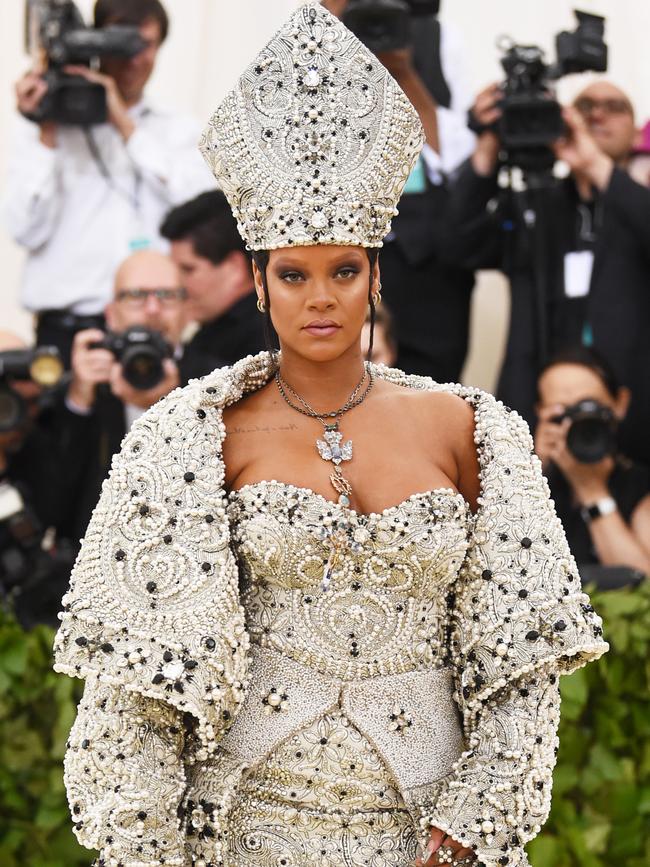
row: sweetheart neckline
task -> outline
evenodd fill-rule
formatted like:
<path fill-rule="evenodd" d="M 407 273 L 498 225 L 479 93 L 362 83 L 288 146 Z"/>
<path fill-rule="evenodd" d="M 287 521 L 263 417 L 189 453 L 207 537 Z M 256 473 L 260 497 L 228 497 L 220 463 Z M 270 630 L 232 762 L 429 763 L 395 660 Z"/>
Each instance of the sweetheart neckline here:
<path fill-rule="evenodd" d="M 439 496 L 459 499 L 466 511 L 470 508 L 462 493 L 450 487 L 440 487 L 421 492 L 415 492 L 397 504 L 386 508 L 380 512 L 364 513 L 334 501 L 309 487 L 296 485 L 272 479 L 248 483 L 239 488 L 231 490 L 228 495 L 229 499 L 248 490 L 253 490 L 264 485 L 269 485 L 304 493 L 317 499 L 329 507 L 337 508 L 359 519 L 382 518 L 402 508 L 410 502 L 427 497 Z"/>

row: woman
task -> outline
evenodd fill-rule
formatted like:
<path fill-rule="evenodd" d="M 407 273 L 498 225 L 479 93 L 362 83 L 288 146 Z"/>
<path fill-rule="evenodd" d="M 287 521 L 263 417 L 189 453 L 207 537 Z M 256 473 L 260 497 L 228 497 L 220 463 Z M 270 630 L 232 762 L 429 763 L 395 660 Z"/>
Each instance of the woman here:
<path fill-rule="evenodd" d="M 546 365 L 538 380 L 538 422 L 535 434 L 535 446 L 549 480 L 551 493 L 575 557 L 580 565 L 624 566 L 643 574 L 650 574 L 650 469 L 629 460 L 618 452 L 618 426 L 625 417 L 630 401 L 630 391 L 621 385 L 605 360 L 593 350 L 581 346 L 567 349 L 557 355 Z M 601 419 L 598 437 L 593 424 L 586 428 L 584 421 L 575 425 L 571 418 L 575 411 L 582 412 L 590 407 L 597 411 Z M 582 440 L 587 440 L 581 448 L 598 449 L 598 453 L 583 455 L 580 450 Z"/>
<path fill-rule="evenodd" d="M 57 670 L 88 679 L 66 760 L 66 781 L 77 834 L 82 844 L 102 850 L 103 864 L 167 865 L 407 867 L 420 855 L 425 864 L 527 864 L 523 845 L 537 833 L 548 812 L 559 703 L 557 677 L 604 652 L 600 621 L 584 596 L 524 423 L 487 395 L 363 364 L 359 343 L 366 312 L 380 301 L 377 253 L 423 139 L 418 117 L 391 77 L 337 19 L 311 1 L 300 7 L 247 71 L 213 117 L 202 146 L 254 255 L 258 306 L 278 332 L 282 352 L 249 358 L 176 392 L 139 421 L 126 439 L 89 528 L 66 602 L 56 646 Z"/>

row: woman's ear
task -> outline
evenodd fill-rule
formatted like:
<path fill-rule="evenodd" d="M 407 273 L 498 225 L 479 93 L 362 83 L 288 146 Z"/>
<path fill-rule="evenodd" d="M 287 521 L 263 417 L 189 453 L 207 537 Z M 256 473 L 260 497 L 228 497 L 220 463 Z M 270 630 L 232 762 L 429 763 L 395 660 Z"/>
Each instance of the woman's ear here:
<path fill-rule="evenodd" d="M 376 293 L 381 285 L 381 271 L 379 263 L 379 259 L 378 257 L 373 266 L 373 291 Z"/>
<path fill-rule="evenodd" d="M 621 386 L 615 401 L 614 410 L 616 416 L 619 421 L 623 420 L 627 414 L 631 399 L 631 392 L 629 388 Z"/>
<path fill-rule="evenodd" d="M 253 276 L 255 289 L 258 299 L 265 303 L 265 293 L 262 273 L 254 260 L 252 266 Z"/>

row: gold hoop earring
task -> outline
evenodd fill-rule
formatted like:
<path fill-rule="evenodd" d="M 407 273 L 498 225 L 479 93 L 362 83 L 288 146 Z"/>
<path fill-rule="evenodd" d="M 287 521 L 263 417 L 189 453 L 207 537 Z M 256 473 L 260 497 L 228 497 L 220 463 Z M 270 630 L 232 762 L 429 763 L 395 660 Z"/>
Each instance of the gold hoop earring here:
<path fill-rule="evenodd" d="M 266 312 L 266 307 L 264 302 L 262 298 L 258 296 L 257 304 L 257 308 L 260 313 L 263 314 Z"/>
<path fill-rule="evenodd" d="M 382 302 L 381 283 L 380 286 L 374 296 L 374 302 L 375 306 L 380 306 Z"/>

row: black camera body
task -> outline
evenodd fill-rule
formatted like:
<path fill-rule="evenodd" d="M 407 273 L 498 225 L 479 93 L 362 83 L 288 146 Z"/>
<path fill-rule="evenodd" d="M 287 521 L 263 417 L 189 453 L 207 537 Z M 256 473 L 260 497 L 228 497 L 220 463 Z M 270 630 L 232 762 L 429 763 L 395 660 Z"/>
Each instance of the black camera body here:
<path fill-rule="evenodd" d="M 51 388 L 58 384 L 65 372 L 58 349 L 52 346 L 43 346 L 35 349 L 15 350 L 0 352 L 0 434 L 19 429 L 27 418 L 27 407 L 23 398 L 12 386 L 12 381 L 32 381 L 44 388 Z"/>
<path fill-rule="evenodd" d="M 66 74 L 63 69 L 67 64 L 88 65 L 96 58 L 107 56 L 133 57 L 146 47 L 136 26 L 114 25 L 99 29 L 86 27 L 79 11 L 72 0 L 30 0 L 27 17 L 28 41 L 36 42 L 47 58 L 47 70 L 43 76 L 49 88 L 35 111 L 26 116 L 34 122 L 52 121 L 60 124 L 86 126 L 103 123 L 107 120 L 106 92 L 102 85 L 92 83 L 81 77 Z"/>
<path fill-rule="evenodd" d="M 440 0 L 350 0 L 343 16 L 343 23 L 375 54 L 403 49 L 412 44 L 412 35 L 413 19 L 422 16 L 436 16 L 440 8 Z"/>
<path fill-rule="evenodd" d="M 103 340 L 91 345 L 92 349 L 103 348 L 111 352 L 121 365 L 124 378 L 134 389 L 147 390 L 156 386 L 164 379 L 163 361 L 173 356 L 173 349 L 160 333 L 144 327 L 133 327 L 122 333 L 108 332 Z"/>
<path fill-rule="evenodd" d="M 571 423 L 567 435 L 567 447 L 571 453 L 580 463 L 589 464 L 596 463 L 608 456 L 614 456 L 617 451 L 617 439 L 618 421 L 610 408 L 593 399 L 585 399 L 565 409 L 564 414 L 553 417 L 552 421 L 559 425 L 568 419 Z"/>
<path fill-rule="evenodd" d="M 69 582 L 69 576 L 75 560 L 77 548 L 65 539 L 58 539 L 53 547 L 48 541 L 48 532 L 29 503 L 25 499 L 21 489 L 8 481 L 1 481 L 0 486 L 0 603 L 12 609 L 25 628 L 30 628 L 39 623 L 56 624 L 56 617 L 61 597 Z"/>
<path fill-rule="evenodd" d="M 608 49 L 604 40 L 605 18 L 576 10 L 578 25 L 574 32 L 565 31 L 556 36 L 557 62 L 553 65 L 546 64 L 543 50 L 536 46 L 517 45 L 508 40 L 500 40 L 500 47 L 504 52 L 501 62 L 507 77 L 503 85 L 502 116 L 495 128 L 502 144 L 506 164 L 518 167 L 525 171 L 548 171 L 554 166 L 555 158 L 550 146 L 565 133 L 561 107 L 555 97 L 553 83 L 566 75 L 587 71 L 606 72 L 608 64 Z"/>

